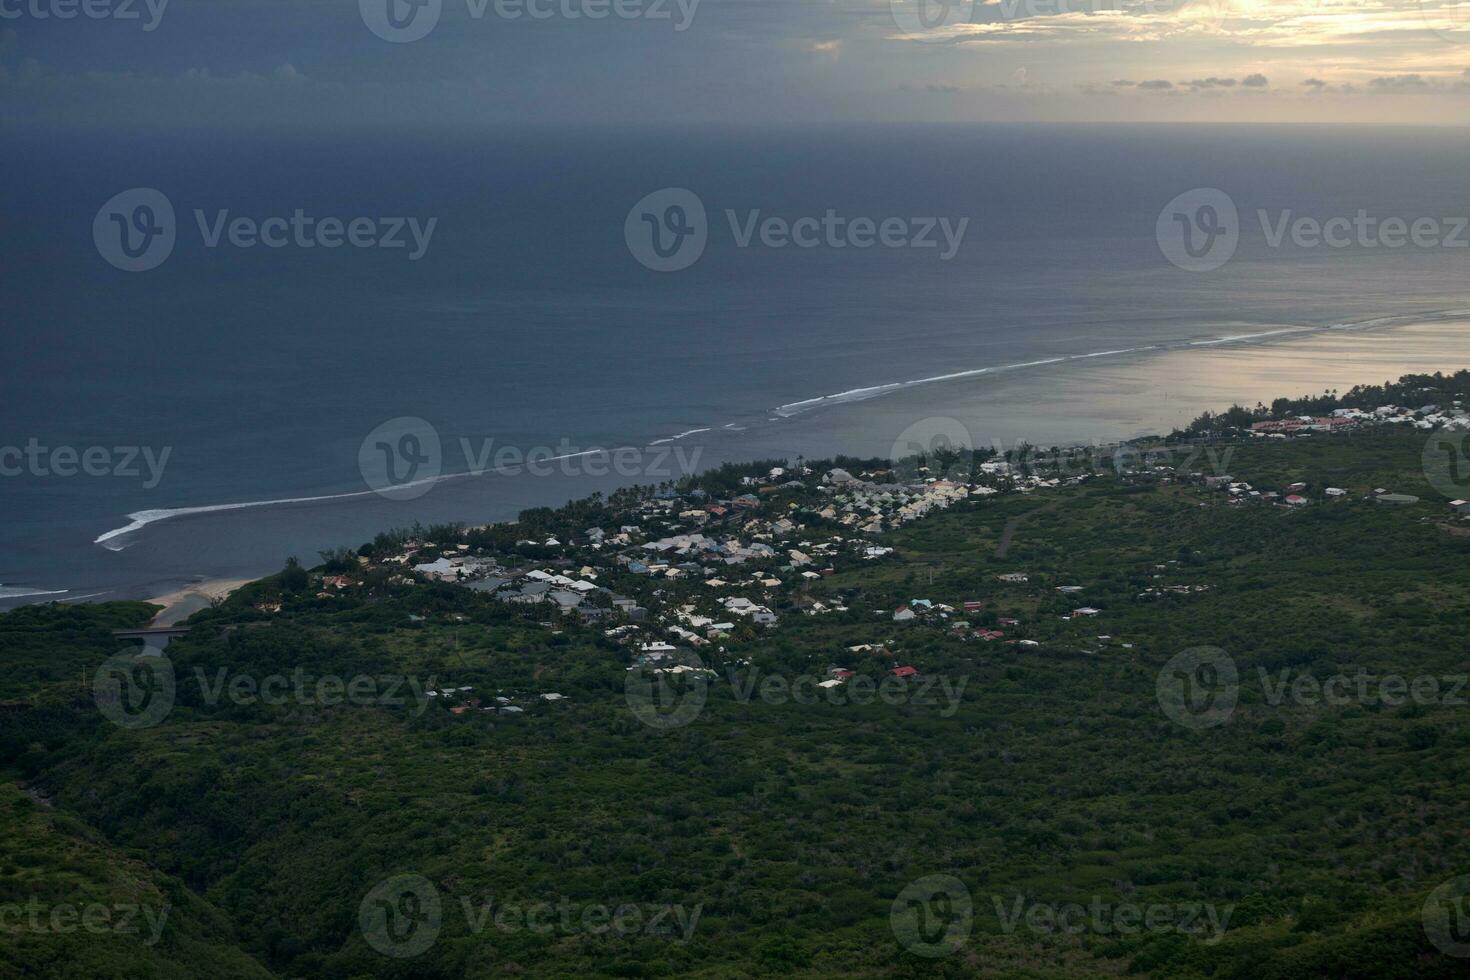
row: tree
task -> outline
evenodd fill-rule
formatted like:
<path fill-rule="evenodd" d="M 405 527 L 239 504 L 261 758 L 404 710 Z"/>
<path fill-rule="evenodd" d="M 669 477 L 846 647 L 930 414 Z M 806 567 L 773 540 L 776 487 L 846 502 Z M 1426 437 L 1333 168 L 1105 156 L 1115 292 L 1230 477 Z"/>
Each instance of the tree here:
<path fill-rule="evenodd" d="M 309 583 L 309 575 L 295 556 L 288 558 L 280 577 L 282 591 L 289 593 L 299 593 L 305 590 Z"/>

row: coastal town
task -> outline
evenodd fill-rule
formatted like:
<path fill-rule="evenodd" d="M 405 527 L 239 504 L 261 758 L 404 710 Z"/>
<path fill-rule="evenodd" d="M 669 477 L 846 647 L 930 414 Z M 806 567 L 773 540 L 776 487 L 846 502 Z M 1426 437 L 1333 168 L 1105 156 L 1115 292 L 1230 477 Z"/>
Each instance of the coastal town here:
<path fill-rule="evenodd" d="M 1360 491 L 1299 481 L 1262 487 L 1220 471 L 1229 461 L 1228 447 L 1148 443 L 1043 452 L 1025 447 L 1004 453 L 986 451 L 902 460 L 733 467 L 673 484 L 624 490 L 592 507 L 538 512 L 532 520 L 473 528 L 445 526 L 383 536 L 373 545 L 335 557 L 313 586 L 317 602 L 362 597 L 376 588 L 439 582 L 482 594 L 551 633 L 594 630 L 620 650 L 628 670 L 709 675 L 721 663 L 747 663 L 749 651 L 799 618 L 829 616 L 864 625 L 862 642 L 847 646 L 847 653 L 877 658 L 889 674 L 906 679 L 925 670 L 905 653 L 907 639 L 926 630 L 964 641 L 1036 650 L 1061 642 L 1091 650 L 1133 645 L 1107 629 L 1108 609 L 1087 600 L 1088 583 L 1060 581 L 1024 568 L 996 572 L 986 595 L 896 593 L 880 608 L 871 598 L 882 590 L 852 588 L 840 573 L 905 564 L 891 532 L 947 510 L 985 508 L 995 501 L 1025 496 L 1061 504 L 1071 490 L 1100 479 L 1136 486 L 1179 486 L 1198 494 L 1201 506 L 1304 508 L 1363 502 L 1406 507 L 1420 499 L 1385 486 Z M 1375 428 L 1470 431 L 1470 415 L 1459 401 L 1445 408 L 1340 410 L 1321 416 L 1288 417 L 1253 423 L 1241 439 L 1337 438 Z M 1150 583 L 1132 601 L 1187 601 L 1209 592 L 1210 582 L 1177 580 L 1179 558 L 1162 556 L 1144 570 Z M 511 714 L 563 700 L 556 690 L 484 701 L 469 689 L 449 687 L 435 696 L 455 713 L 475 709 Z M 841 686 L 854 675 L 849 665 L 823 665 L 823 686 Z M 1451 500 L 1447 519 L 1470 519 L 1470 502 Z M 273 615 L 283 608 L 279 599 L 258 602 L 256 610 Z"/>

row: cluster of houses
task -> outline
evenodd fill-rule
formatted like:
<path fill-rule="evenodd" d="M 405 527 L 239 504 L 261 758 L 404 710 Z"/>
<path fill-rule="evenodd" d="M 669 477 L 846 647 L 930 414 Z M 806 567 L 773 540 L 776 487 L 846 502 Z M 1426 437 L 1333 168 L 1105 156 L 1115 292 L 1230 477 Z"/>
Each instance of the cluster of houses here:
<path fill-rule="evenodd" d="M 1312 503 L 1308 485 L 1303 482 L 1295 482 L 1280 490 L 1265 490 L 1254 487 L 1248 482 L 1238 480 L 1229 475 L 1203 476 L 1199 478 L 1205 487 L 1226 491 L 1230 504 L 1260 503 L 1291 507 L 1303 507 Z M 1322 490 L 1322 498 L 1329 501 L 1347 499 L 1348 491 L 1342 488 L 1328 486 Z"/>
<path fill-rule="evenodd" d="M 468 555 L 463 544 L 429 561 L 412 564 L 412 554 L 427 545 L 410 545 L 395 560 L 432 579 L 457 582 L 511 604 L 542 605 L 593 624 L 613 616 L 604 635 L 644 652 L 649 642 L 669 642 L 696 648 L 725 639 L 743 625 L 758 630 L 776 628 L 785 607 L 810 615 L 848 611 L 840 599 L 807 595 L 807 585 L 833 574 L 840 559 L 878 561 L 893 555 L 893 548 L 875 542 L 870 536 L 970 498 L 1000 492 L 991 486 L 934 479 L 895 483 L 892 471 L 875 471 L 857 476 L 835 467 L 814 480 L 811 469 L 771 469 L 768 480 L 742 478 L 753 491 L 715 500 L 705 490 L 662 491 L 637 503 L 615 530 L 597 527 L 533 543 L 561 553 L 537 568 L 507 568 L 494 558 Z M 622 596 L 602 583 L 611 577 L 639 599 Z M 780 493 L 784 506 L 768 506 L 769 498 Z M 1004 472 L 1003 464 L 989 464 L 992 475 Z"/>
<path fill-rule="evenodd" d="M 848 612 L 847 599 L 808 587 L 840 569 L 891 558 L 895 552 L 875 535 L 962 503 L 1003 493 L 1028 492 L 1078 484 L 1090 475 L 1042 476 L 1000 459 L 981 462 L 970 480 L 924 476 L 903 480 L 891 469 L 857 472 L 834 467 L 819 475 L 806 467 L 774 467 L 765 475 L 740 478 L 738 492 L 723 497 L 699 488 L 650 490 L 631 497 L 616 513 L 616 526 L 559 529 L 556 535 L 518 542 L 514 552 L 483 554 L 464 543 L 405 542 L 395 554 L 378 559 L 397 568 L 389 582 L 440 581 L 479 591 L 499 602 L 546 612 L 546 616 L 598 626 L 605 637 L 629 649 L 634 666 L 677 674 L 704 669 L 690 666 L 688 652 L 776 629 L 784 617 Z M 1256 422 L 1253 435 L 1276 436 L 1345 429 L 1372 423 L 1470 429 L 1470 419 L 1457 401 L 1452 408 L 1336 410 L 1331 415 Z M 1018 638 L 1019 620 L 983 616 L 986 626 L 972 626 L 972 618 L 985 612 L 979 600 L 964 601 L 962 608 L 915 597 L 897 608 L 874 611 L 895 624 L 928 624 L 963 639 L 1037 647 L 1037 640 Z M 1189 477 L 1224 493 L 1231 504 L 1261 502 L 1289 508 L 1348 498 L 1348 490 L 1329 486 L 1314 494 L 1303 482 L 1268 490 L 1222 475 Z M 475 710 L 515 714 L 525 709 L 503 695 L 483 704 L 468 688 L 430 693 L 457 714 Z M 1137 595 L 1140 600 L 1198 594 L 1210 586 L 1158 584 Z M 323 575 L 321 596 L 340 595 L 360 582 L 360 575 Z M 879 643 L 851 648 L 888 658 L 896 677 L 918 672 Z M 1104 612 L 1078 597 L 1063 621 L 1091 619 Z M 1378 489 L 1369 497 L 1385 504 L 1413 502 L 1415 498 Z M 1024 586 L 1032 578 L 1024 571 L 997 574 L 1002 583 Z M 853 673 L 833 666 L 823 684 L 839 686 Z M 1054 589 L 1064 597 L 1083 592 L 1081 585 L 1058 585 Z M 1470 501 L 1456 500 L 1450 507 L 1470 516 Z"/>
<path fill-rule="evenodd" d="M 445 705 L 451 714 L 460 715 L 476 712 L 495 713 L 503 715 L 516 715 L 524 713 L 525 707 L 517 703 L 513 697 L 498 694 L 488 703 L 474 693 L 474 686 L 465 686 L 428 690 L 425 695 L 437 703 Z M 564 695 L 554 692 L 546 692 L 534 696 L 534 702 L 548 704 L 568 700 Z"/>
<path fill-rule="evenodd" d="M 1451 431 L 1470 431 L 1470 411 L 1458 399 L 1450 405 L 1444 406 L 1430 404 L 1414 409 L 1393 405 L 1380 406 L 1370 411 L 1352 408 L 1335 409 L 1327 416 L 1296 416 L 1257 422 L 1249 426 L 1252 436 L 1280 438 L 1317 432 L 1345 431 L 1366 426 L 1387 425 L 1407 426 L 1424 431 L 1443 429 Z"/>
<path fill-rule="evenodd" d="M 1280 490 L 1262 490 L 1228 475 L 1199 477 L 1200 481 L 1205 487 L 1225 491 L 1229 504 L 1263 503 L 1289 508 L 1299 508 L 1311 505 L 1315 499 L 1325 502 L 1339 502 L 1349 499 L 1350 492 L 1343 488 L 1329 486 L 1322 489 L 1316 498 L 1306 482 L 1295 482 Z M 1380 486 L 1368 492 L 1363 499 L 1383 506 L 1408 506 L 1419 502 L 1420 497 L 1394 492 Z M 1448 504 L 1451 511 L 1459 515 L 1470 515 L 1470 502 L 1455 499 Z"/>

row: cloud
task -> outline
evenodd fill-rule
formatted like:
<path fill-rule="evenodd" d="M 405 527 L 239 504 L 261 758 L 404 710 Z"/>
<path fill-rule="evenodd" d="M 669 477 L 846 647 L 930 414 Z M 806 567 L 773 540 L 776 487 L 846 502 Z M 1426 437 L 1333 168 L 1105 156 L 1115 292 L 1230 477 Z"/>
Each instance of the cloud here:
<path fill-rule="evenodd" d="M 1148 80 L 1138 83 L 1138 87 L 1142 89 L 1155 90 L 1170 90 L 1174 88 L 1173 83 L 1167 80 L 1157 79 L 1153 80 Z"/>
<path fill-rule="evenodd" d="M 1400 91 L 1424 89 L 1429 87 L 1429 83 L 1418 72 L 1393 76 L 1383 76 L 1371 79 L 1368 84 L 1373 89 L 1379 91 Z"/>
<path fill-rule="evenodd" d="M 1234 87 L 1237 83 L 1235 79 L 1231 78 L 1209 77 L 1210 78 L 1197 79 L 1184 84 L 1193 89 L 1224 88 L 1229 88 Z"/>
<path fill-rule="evenodd" d="M 1264 88 L 1269 86 L 1269 80 L 1265 75 L 1258 73 L 1246 75 L 1246 77 L 1240 81 L 1243 86 L 1255 88 Z"/>
<path fill-rule="evenodd" d="M 1301 82 L 1302 86 L 1317 90 L 1327 87 L 1327 83 L 1318 78 L 1312 77 Z"/>

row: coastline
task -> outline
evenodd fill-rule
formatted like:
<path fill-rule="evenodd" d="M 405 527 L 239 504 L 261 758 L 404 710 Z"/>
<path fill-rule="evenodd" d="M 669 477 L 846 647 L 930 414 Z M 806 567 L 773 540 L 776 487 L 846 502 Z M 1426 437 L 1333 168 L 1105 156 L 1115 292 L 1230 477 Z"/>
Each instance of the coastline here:
<path fill-rule="evenodd" d="M 692 424 L 675 436 L 648 440 L 649 451 L 684 447 L 700 470 L 727 463 L 779 457 L 888 456 L 919 431 L 921 442 L 936 432 L 960 432 L 973 446 L 1086 445 L 1166 433 L 1202 413 L 1274 398 L 1388 380 L 1406 373 L 1451 370 L 1470 365 L 1469 314 L 1457 310 L 1318 327 L 1276 325 L 1216 338 L 1039 359 L 991 368 L 969 369 L 794 403 L 807 406 L 762 422 Z M 101 601 L 150 595 L 170 608 L 203 608 L 220 588 L 232 589 L 277 569 L 286 556 L 360 542 L 389 527 L 448 520 L 473 524 L 512 519 L 527 507 L 554 505 L 624 485 L 661 481 L 666 475 L 645 473 L 625 478 L 595 478 L 581 472 L 545 478 L 491 473 L 444 473 L 421 498 L 390 502 L 369 490 L 158 510 L 128 516 L 133 525 L 104 532 L 88 545 L 92 566 L 137 567 L 136 581 L 34 586 L 34 595 L 0 603 L 1 608 L 33 601 Z M 211 555 L 208 567 L 198 566 L 200 554 Z"/>
<path fill-rule="evenodd" d="M 207 608 L 215 601 L 223 599 L 241 587 L 256 580 L 249 578 L 207 580 L 151 597 L 145 601 L 165 606 L 150 623 L 154 626 L 166 626 L 175 624 L 202 609 Z"/>

